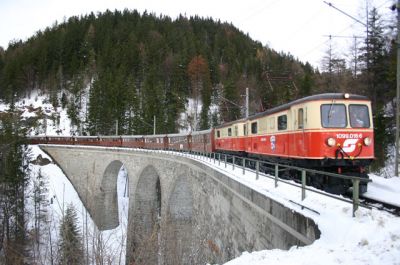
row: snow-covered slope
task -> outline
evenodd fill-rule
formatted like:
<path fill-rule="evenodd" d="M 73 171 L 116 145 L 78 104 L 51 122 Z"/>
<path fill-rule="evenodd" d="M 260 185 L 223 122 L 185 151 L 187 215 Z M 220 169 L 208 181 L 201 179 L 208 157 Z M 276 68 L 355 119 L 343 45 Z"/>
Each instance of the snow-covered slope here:
<path fill-rule="evenodd" d="M 77 211 L 78 223 L 79 228 L 83 237 L 82 243 L 86 250 L 89 258 L 89 264 L 125 264 L 126 234 L 128 210 L 128 198 L 124 194 L 127 177 L 127 173 L 122 166 L 117 179 L 119 214 L 120 225 L 115 229 L 104 231 L 99 231 L 85 208 L 73 186 L 57 165 L 53 163 L 47 164 L 40 166 L 41 165 L 30 164 L 31 176 L 28 189 L 26 193 L 27 203 L 28 208 L 33 209 L 35 203 L 33 193 L 34 187 L 37 187 L 39 173 L 42 177 L 41 181 L 45 182 L 47 187 L 47 192 L 41 197 L 44 201 L 42 211 L 47 212 L 47 216 L 41 225 L 40 243 L 38 248 L 32 248 L 37 252 L 34 256 L 43 262 L 37 264 L 52 264 L 51 259 L 57 257 L 58 242 L 60 226 L 60 222 L 68 205 L 72 204 Z M 32 155 L 35 161 L 39 155 L 42 160 L 52 161 L 46 154 L 37 146 L 30 146 Z M 33 218 L 28 218 L 32 221 L 28 224 L 28 228 L 33 232 L 35 223 Z M 51 248 L 53 255 L 50 255 Z"/>

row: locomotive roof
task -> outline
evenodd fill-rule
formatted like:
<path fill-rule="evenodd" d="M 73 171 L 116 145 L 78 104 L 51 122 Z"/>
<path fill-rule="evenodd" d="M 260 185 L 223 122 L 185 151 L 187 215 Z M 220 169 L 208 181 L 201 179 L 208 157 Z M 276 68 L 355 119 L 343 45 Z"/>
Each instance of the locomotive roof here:
<path fill-rule="evenodd" d="M 271 114 L 285 110 L 290 108 L 291 106 L 299 104 L 310 101 L 321 100 L 333 100 L 337 99 L 356 100 L 368 100 L 368 98 L 364 96 L 352 94 L 347 94 L 350 96 L 347 98 L 345 98 L 343 93 L 325 93 L 323 94 L 319 94 L 306 97 L 298 99 L 282 105 L 269 109 L 263 112 L 258 113 L 248 117 L 248 119 L 244 118 L 237 120 L 225 123 L 215 127 L 216 128 L 218 129 L 226 127 L 237 123 L 244 122 L 247 120 L 253 120 L 263 116 Z"/>
<path fill-rule="evenodd" d="M 352 94 L 347 94 L 350 96 L 347 98 L 345 98 L 343 93 L 326 93 L 322 94 L 319 94 L 306 97 L 298 99 L 288 103 L 272 108 L 263 112 L 258 113 L 248 118 L 249 120 L 253 120 L 260 117 L 282 111 L 288 109 L 292 106 L 306 102 L 310 101 L 321 100 L 333 100 L 337 99 L 348 100 L 367 100 L 369 99 L 365 96 L 358 95 Z"/>
<path fill-rule="evenodd" d="M 248 119 L 245 118 L 241 118 L 243 119 L 236 120 L 221 124 L 222 125 L 215 126 L 215 128 L 221 128 L 229 126 L 233 124 L 240 123 L 240 122 L 244 122 Z"/>

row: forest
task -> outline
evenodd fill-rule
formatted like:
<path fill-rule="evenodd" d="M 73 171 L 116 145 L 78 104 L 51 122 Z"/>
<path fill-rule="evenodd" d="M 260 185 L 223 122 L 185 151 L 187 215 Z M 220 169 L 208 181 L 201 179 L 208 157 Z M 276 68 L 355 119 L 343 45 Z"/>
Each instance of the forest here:
<path fill-rule="evenodd" d="M 14 40 L 6 50 L 0 47 L 0 101 L 11 104 L 9 113 L 0 112 L 0 256 L 6 252 L 4 246 L 11 245 L 18 250 L 7 264 L 22 264 L 26 249 L 21 245 L 26 236 L 24 215 L 23 192 L 26 182 L 27 168 L 25 164 L 28 155 L 23 140 L 27 125 L 21 123 L 13 109 L 13 105 L 18 99 L 29 97 L 33 90 L 39 90 L 46 94 L 53 105 L 67 108 L 69 117 L 77 129 L 74 133 L 85 135 L 112 135 L 117 124 L 119 134 L 153 134 L 153 117 L 157 119 L 157 133 L 174 133 L 184 130 L 198 130 L 241 118 L 244 112 L 244 95 L 247 87 L 250 91 L 250 115 L 307 95 L 329 92 L 347 92 L 368 96 L 373 104 L 375 134 L 376 160 L 372 169 L 376 170 L 383 166 L 393 142 L 396 83 L 396 46 L 391 28 L 395 27 L 395 21 L 384 22 L 376 9 L 370 9 L 367 36 L 357 50 L 353 50 L 348 58 L 337 56 L 334 48 L 328 49 L 320 70 L 287 54 L 271 49 L 254 40 L 231 24 L 209 18 L 180 16 L 174 20 L 166 16 L 132 10 L 114 11 L 71 17 L 38 32 L 26 41 Z M 182 122 L 182 113 L 188 112 L 189 107 L 195 109 Z"/>

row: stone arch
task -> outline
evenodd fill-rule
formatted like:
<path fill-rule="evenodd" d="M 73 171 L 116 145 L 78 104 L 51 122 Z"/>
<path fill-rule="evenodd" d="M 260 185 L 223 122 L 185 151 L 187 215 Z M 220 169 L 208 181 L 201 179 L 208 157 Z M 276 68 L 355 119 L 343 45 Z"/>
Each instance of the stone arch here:
<path fill-rule="evenodd" d="M 165 254 L 164 258 L 165 260 L 165 264 L 192 264 L 194 256 L 191 254 L 193 238 L 193 193 L 190 178 L 183 176 L 179 176 L 175 182 L 169 199 L 167 216 L 166 217 L 166 222 L 165 229 L 166 227 Z"/>
<path fill-rule="evenodd" d="M 129 215 L 130 231 L 129 236 L 132 235 L 132 240 L 127 241 L 132 243 L 127 252 L 128 262 L 136 264 L 158 264 L 159 252 L 159 240 L 161 211 L 161 186 L 159 174 L 153 166 L 151 165 L 145 167 L 139 176 L 133 199 L 131 196 L 130 205 L 130 209 L 134 209 Z"/>
<path fill-rule="evenodd" d="M 93 218 L 98 227 L 100 231 L 105 230 L 114 229 L 119 225 L 118 208 L 117 183 L 117 177 L 120 170 L 123 164 L 120 160 L 114 160 L 107 166 L 103 174 L 100 187 L 100 191 L 96 194 L 95 199 L 95 215 Z"/>

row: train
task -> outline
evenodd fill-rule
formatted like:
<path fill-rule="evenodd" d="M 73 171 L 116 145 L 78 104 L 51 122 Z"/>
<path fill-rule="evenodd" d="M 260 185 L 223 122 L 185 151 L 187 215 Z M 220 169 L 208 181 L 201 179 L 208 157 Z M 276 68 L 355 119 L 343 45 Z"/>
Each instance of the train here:
<path fill-rule="evenodd" d="M 207 130 L 186 133 L 153 135 L 113 136 L 34 136 L 30 137 L 30 144 L 67 144 L 156 149 L 210 153 L 214 152 L 235 155 L 264 161 L 346 175 L 368 178 L 367 172 L 368 166 L 374 161 L 374 136 L 371 105 L 371 101 L 365 96 L 345 93 L 324 93 L 301 98 L 242 119 L 222 124 Z M 352 186 L 351 181 L 318 175 L 308 177 L 309 184 L 332 193 L 343 194 Z M 298 177 L 294 171 L 288 169 L 281 172 L 281 176 L 287 178 Z M 360 186 L 360 193 L 366 192 L 368 185 L 364 181 Z"/>

